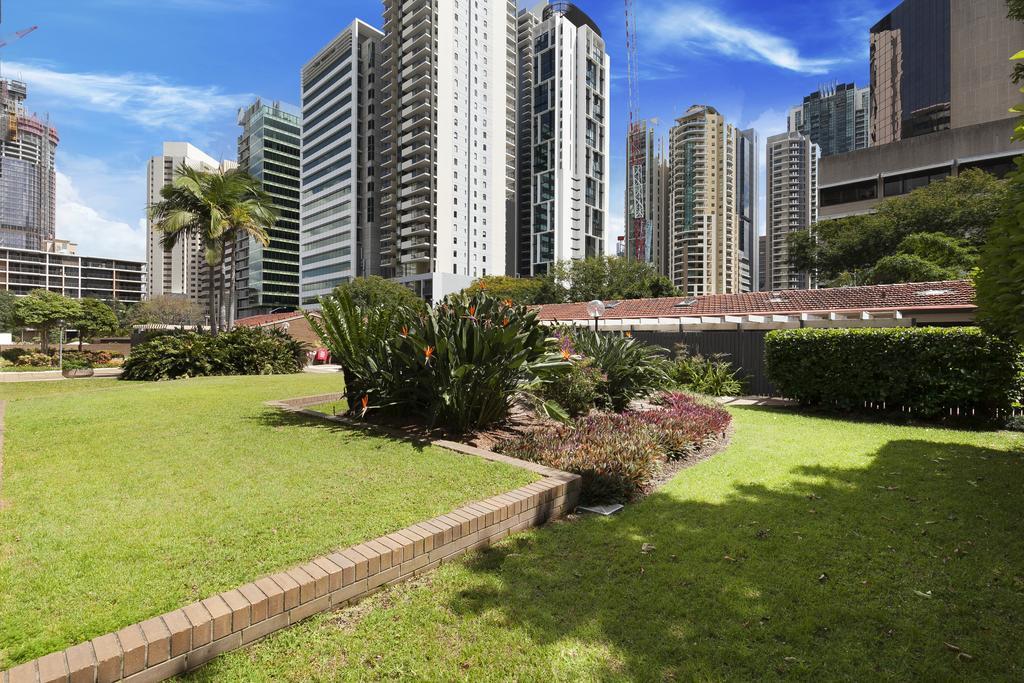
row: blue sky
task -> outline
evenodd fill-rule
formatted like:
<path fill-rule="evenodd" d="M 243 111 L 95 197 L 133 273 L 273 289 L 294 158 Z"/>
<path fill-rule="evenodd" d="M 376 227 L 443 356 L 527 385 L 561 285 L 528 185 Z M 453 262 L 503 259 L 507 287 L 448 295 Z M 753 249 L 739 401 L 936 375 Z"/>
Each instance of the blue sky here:
<path fill-rule="evenodd" d="M 29 82 L 29 109 L 48 115 L 62 137 L 58 153 L 58 236 L 80 242 L 80 253 L 143 259 L 144 251 L 145 168 L 148 158 L 159 153 L 163 140 L 188 140 L 217 158 L 234 159 L 237 131 L 235 111 L 256 96 L 298 103 L 298 70 L 313 54 L 356 16 L 380 26 L 381 3 L 371 0 L 3 0 L 2 34 L 39 24 L 40 30 L 1 49 L 3 75 Z M 712 104 L 738 125 L 756 128 L 763 137 L 784 130 L 786 110 L 821 84 L 830 80 L 868 82 L 868 28 L 899 0 L 702 0 L 634 0 L 638 14 L 642 115 L 659 119 L 662 129 L 692 103 Z M 623 0 L 580 0 L 579 5 L 601 26 L 612 57 L 612 176 L 610 225 L 621 233 L 626 115 Z"/>

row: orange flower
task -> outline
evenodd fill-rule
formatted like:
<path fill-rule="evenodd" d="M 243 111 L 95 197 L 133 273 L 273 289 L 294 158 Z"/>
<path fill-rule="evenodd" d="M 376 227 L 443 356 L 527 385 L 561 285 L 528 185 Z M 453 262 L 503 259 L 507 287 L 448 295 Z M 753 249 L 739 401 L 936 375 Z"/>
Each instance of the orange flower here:
<path fill-rule="evenodd" d="M 504 317 L 503 320 L 503 324 L 502 322 L 503 327 L 507 327 L 509 325 L 510 321 L 508 317 Z"/>
<path fill-rule="evenodd" d="M 407 336 L 409 331 L 407 326 L 403 326 L 401 329 L 401 336 L 405 337 L 406 336 Z"/>
<path fill-rule="evenodd" d="M 368 410 L 368 395 L 364 395 L 361 399 L 362 412 L 360 416 L 365 416 Z"/>
<path fill-rule="evenodd" d="M 483 290 L 487 289 L 487 283 L 483 281 L 479 281 L 477 284 L 478 289 Z"/>
<path fill-rule="evenodd" d="M 561 353 L 563 360 L 569 361 L 571 357 L 571 352 L 567 349 L 562 349 Z"/>
<path fill-rule="evenodd" d="M 625 333 L 625 337 L 629 338 L 632 337 L 632 332 L 630 331 L 626 331 Z"/>
<path fill-rule="evenodd" d="M 469 313 L 470 317 L 474 316 L 476 311 L 476 307 L 474 306 L 470 306 L 469 309 Z"/>
<path fill-rule="evenodd" d="M 429 361 L 432 357 L 434 352 L 434 347 L 430 346 L 426 346 L 424 350 L 425 359 Z"/>
<path fill-rule="evenodd" d="M 506 299 L 502 301 L 506 306 L 511 307 L 514 305 L 513 301 L 510 299 Z"/>

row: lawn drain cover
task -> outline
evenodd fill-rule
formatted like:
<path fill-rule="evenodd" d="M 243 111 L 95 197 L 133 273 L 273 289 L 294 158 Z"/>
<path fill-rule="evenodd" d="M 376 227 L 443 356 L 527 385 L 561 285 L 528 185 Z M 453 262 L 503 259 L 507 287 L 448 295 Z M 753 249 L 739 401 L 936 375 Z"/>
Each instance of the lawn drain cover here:
<path fill-rule="evenodd" d="M 603 516 L 610 516 L 622 510 L 624 506 L 620 504 L 609 504 L 611 505 L 578 506 L 577 511 L 583 513 L 599 514 Z"/>

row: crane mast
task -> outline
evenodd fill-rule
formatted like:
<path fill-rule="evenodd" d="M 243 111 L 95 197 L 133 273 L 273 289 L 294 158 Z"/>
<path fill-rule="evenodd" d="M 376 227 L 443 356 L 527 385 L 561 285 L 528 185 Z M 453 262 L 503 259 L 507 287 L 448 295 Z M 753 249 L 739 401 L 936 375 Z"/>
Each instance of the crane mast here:
<path fill-rule="evenodd" d="M 647 133 L 646 126 L 640 117 L 639 94 L 639 71 L 637 47 L 636 16 L 633 0 L 624 0 L 625 10 L 629 125 L 628 131 L 627 174 L 630 200 L 625 228 L 632 236 L 632 257 L 638 261 L 650 261 L 650 224 L 647 214 Z"/>

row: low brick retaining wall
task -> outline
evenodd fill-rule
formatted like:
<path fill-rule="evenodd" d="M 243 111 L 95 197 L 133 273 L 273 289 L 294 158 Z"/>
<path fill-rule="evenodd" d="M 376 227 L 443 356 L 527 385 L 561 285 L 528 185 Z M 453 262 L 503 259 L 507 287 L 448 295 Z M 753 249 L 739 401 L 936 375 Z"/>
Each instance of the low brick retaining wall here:
<path fill-rule="evenodd" d="M 217 655 L 243 646 L 312 615 L 355 602 L 380 589 L 434 569 L 441 563 L 500 540 L 511 533 L 536 526 L 558 517 L 575 507 L 581 484 L 579 476 L 448 441 L 432 441 L 437 446 L 531 470 L 545 479 L 475 503 L 395 532 L 312 560 L 306 564 L 266 577 L 187 606 L 13 668 L 0 674 L 0 683 L 105 683 L 115 681 L 160 681 L 199 667 Z M 337 422 L 362 426 L 345 418 L 326 416 L 302 408 L 340 398 L 338 393 L 267 404 L 283 409 Z"/>

